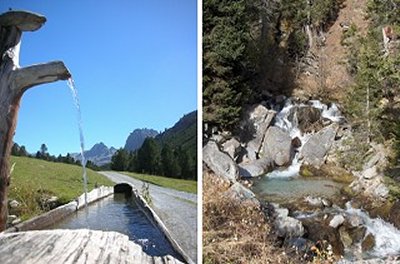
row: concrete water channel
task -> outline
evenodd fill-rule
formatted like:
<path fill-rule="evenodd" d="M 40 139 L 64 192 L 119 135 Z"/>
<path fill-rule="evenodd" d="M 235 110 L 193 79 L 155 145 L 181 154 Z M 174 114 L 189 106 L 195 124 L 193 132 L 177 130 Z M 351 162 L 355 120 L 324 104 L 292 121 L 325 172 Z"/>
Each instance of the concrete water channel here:
<path fill-rule="evenodd" d="M 80 196 L 77 200 L 53 210 L 47 213 L 17 225 L 0 234 L 0 263 L 50 263 L 74 263 L 124 263 L 194 263 L 172 237 L 165 225 L 133 186 L 125 183 L 110 187 L 101 187 L 88 193 L 88 206 L 84 205 L 84 195 Z"/>

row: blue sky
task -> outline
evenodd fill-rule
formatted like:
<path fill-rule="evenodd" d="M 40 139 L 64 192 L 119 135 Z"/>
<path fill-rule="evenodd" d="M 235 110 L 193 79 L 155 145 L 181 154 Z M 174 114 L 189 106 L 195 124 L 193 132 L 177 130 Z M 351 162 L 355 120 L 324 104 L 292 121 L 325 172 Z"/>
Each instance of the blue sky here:
<path fill-rule="evenodd" d="M 195 0 L 119 0 L 115 1 L 97 0 L 68 1 L 64 0 L 45 0 L 39 1 L 17 0 L 1 0 L 0 5 L 0 13 L 6 12 L 8 8 L 29 10 L 46 16 L 47 21 L 43 27 L 35 32 L 25 32 L 22 39 L 20 59 L 21 66 L 57 60 L 62 60 L 71 71 L 79 94 L 81 107 L 86 150 L 102 140 L 107 146 L 123 147 L 128 134 L 136 128 L 151 128 L 161 131 L 170 127 L 185 114 L 197 108 L 197 61 L 196 57 L 197 43 L 197 5 Z M 36 152 L 42 143 L 46 143 L 50 153 L 54 155 L 79 152 L 79 137 L 76 113 L 71 95 L 66 82 L 62 81 L 34 87 L 26 92 L 22 99 L 17 128 L 14 141 L 27 147 L 28 152 Z"/>

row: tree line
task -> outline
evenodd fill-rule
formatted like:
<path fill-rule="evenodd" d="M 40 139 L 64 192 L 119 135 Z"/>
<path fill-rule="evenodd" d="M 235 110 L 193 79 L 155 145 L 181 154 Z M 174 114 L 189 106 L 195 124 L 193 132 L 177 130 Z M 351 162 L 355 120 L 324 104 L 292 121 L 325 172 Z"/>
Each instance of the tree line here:
<path fill-rule="evenodd" d="M 197 179 L 197 171 L 196 160 L 190 156 L 187 151 L 179 147 L 174 147 L 167 143 L 161 145 L 153 138 L 146 138 L 142 146 L 138 150 L 131 152 L 121 148 L 113 155 L 111 163 L 111 170 L 126 171 L 171 177 L 173 178 L 192 179 Z"/>
<path fill-rule="evenodd" d="M 80 160 L 76 160 L 68 153 L 64 156 L 60 154 L 60 155 L 56 156 L 49 153 L 46 144 L 41 144 L 40 149 L 34 154 L 32 154 L 28 153 L 25 146 L 20 146 L 16 143 L 14 143 L 11 150 L 11 155 L 15 156 L 24 157 L 34 158 L 53 162 L 56 162 L 75 165 L 82 166 L 82 164 Z M 86 167 L 95 170 L 99 170 L 102 169 L 89 160 L 87 160 L 86 163 Z"/>

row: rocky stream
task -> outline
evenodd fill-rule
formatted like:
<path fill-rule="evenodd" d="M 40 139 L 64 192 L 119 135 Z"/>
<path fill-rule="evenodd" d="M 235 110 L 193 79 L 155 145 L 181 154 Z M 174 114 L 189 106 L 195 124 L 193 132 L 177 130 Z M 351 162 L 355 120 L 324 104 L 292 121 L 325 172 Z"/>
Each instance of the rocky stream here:
<path fill-rule="evenodd" d="M 330 256 L 338 263 L 400 263 L 400 202 L 392 197 L 388 187 L 384 180 L 384 169 L 387 164 L 384 146 L 376 144 L 370 148 L 368 157 L 359 170 L 353 170 L 343 167 L 341 160 L 350 147 L 348 143 L 354 139 L 351 126 L 341 112 L 339 106 L 333 103 L 324 104 L 317 100 L 300 101 L 282 96 L 277 96 L 259 104 L 248 107 L 238 129 L 232 133 L 218 131 L 214 128 L 205 126 L 205 144 L 203 150 L 203 160 L 206 166 L 219 176 L 231 181 L 233 187 L 242 199 L 251 199 L 262 205 L 271 219 L 276 233 L 289 254 L 301 255 L 306 259 L 311 250 Z"/>

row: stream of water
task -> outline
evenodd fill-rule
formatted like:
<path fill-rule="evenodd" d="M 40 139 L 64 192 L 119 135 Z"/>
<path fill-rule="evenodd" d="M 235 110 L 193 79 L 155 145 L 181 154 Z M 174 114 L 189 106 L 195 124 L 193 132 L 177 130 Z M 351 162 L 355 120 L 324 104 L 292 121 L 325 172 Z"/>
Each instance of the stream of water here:
<path fill-rule="evenodd" d="M 75 106 L 77 110 L 77 119 L 79 131 L 80 141 L 80 150 L 82 158 L 81 164 L 82 162 L 83 176 L 83 185 L 85 197 L 85 207 L 87 207 L 87 194 L 88 190 L 87 185 L 86 160 L 84 152 L 85 149 L 84 144 L 83 127 L 82 122 L 81 109 L 78 94 L 78 92 L 75 86 L 74 82 L 72 78 L 69 78 L 67 82 L 69 87 L 71 91 Z"/>
<path fill-rule="evenodd" d="M 343 117 L 335 104 L 331 104 L 329 107 L 317 100 L 311 100 L 307 104 L 294 104 L 288 99 L 282 109 L 275 109 L 278 111 L 273 125 L 279 127 L 289 133 L 292 139 L 299 138 L 302 144 L 299 148 L 295 149 L 294 157 L 291 163 L 288 167 L 277 168 L 273 171 L 265 175 L 254 180 L 254 184 L 252 189 L 259 198 L 264 201 L 280 203 L 294 202 L 304 200 L 306 196 L 327 198 L 337 195 L 342 185 L 327 179 L 306 179 L 299 176 L 300 168 L 302 161 L 298 159 L 298 154 L 312 134 L 302 133 L 298 127 L 298 121 L 296 113 L 291 110 L 295 107 L 303 107 L 308 105 L 321 110 L 322 117 L 338 123 L 342 121 Z M 343 210 L 338 207 L 330 208 L 326 208 L 322 211 L 316 211 L 310 214 L 301 212 L 295 217 L 299 219 L 306 217 L 314 217 L 319 214 L 330 214 L 332 215 L 341 214 L 349 219 L 356 217 L 367 230 L 366 235 L 371 234 L 375 237 L 375 243 L 372 249 L 367 252 L 362 252 L 361 247 L 361 242 L 349 248 L 345 248 L 346 257 L 344 261 L 364 260 L 374 258 L 384 259 L 391 256 L 400 256 L 400 230 L 396 229 L 393 225 L 379 218 L 371 218 L 364 210 L 351 208 L 350 201 Z"/>

